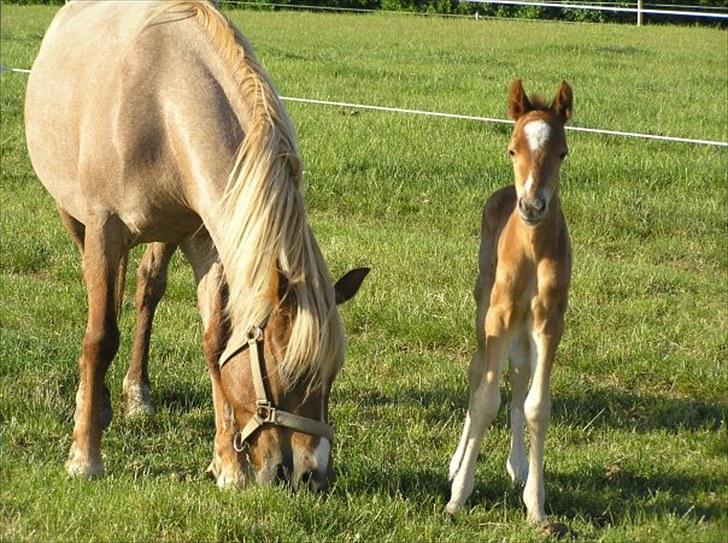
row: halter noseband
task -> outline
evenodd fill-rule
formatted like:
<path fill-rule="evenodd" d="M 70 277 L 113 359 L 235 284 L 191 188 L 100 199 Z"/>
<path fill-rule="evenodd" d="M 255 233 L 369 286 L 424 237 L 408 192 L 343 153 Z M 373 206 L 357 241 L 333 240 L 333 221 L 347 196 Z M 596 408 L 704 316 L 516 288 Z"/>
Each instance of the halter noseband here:
<path fill-rule="evenodd" d="M 259 344 L 263 341 L 265 329 L 269 316 L 258 326 L 252 326 L 248 331 L 246 344 L 220 359 L 219 365 L 220 369 L 237 353 L 246 348 L 250 350 L 250 363 L 252 379 L 256 396 L 256 407 L 252 416 L 242 429 L 236 432 L 233 441 L 233 447 L 238 452 L 243 452 L 247 440 L 256 430 L 266 424 L 285 427 L 301 432 L 333 440 L 334 432 L 332 427 L 327 423 L 280 410 L 273 405 L 266 394 L 262 373 L 261 359 L 259 353 Z"/>

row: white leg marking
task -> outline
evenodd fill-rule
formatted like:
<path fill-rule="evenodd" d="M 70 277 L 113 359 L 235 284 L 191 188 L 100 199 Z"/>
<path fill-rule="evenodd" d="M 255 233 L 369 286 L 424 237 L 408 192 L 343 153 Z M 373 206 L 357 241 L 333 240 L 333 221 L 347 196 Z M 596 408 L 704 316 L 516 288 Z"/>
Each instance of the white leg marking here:
<path fill-rule="evenodd" d="M 526 136 L 531 151 L 535 153 L 541 149 L 549 139 L 551 134 L 551 129 L 549 124 L 542 120 L 536 120 L 528 123 L 522 128 Z"/>
<path fill-rule="evenodd" d="M 465 452 L 467 441 L 467 437 L 470 430 L 471 421 L 469 413 L 467 412 L 464 426 L 458 446 L 450 462 L 448 476 L 449 480 L 452 481 L 460 468 Z"/>
<path fill-rule="evenodd" d="M 529 522 L 538 523 L 546 520 L 544 509 L 545 494 L 543 473 L 545 440 L 546 434 L 550 419 L 551 404 L 549 390 L 549 380 L 550 376 L 547 369 L 545 347 L 540 333 L 533 333 L 531 343 L 531 362 L 533 378 L 525 403 L 524 410 L 530 436 L 529 472 L 523 494 L 523 499 L 527 509 Z"/>

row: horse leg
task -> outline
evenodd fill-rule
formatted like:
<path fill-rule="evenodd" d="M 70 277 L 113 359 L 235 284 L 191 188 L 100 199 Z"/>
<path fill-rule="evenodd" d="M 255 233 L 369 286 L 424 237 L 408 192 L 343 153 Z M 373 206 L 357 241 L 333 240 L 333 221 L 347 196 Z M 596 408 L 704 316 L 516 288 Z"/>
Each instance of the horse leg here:
<path fill-rule="evenodd" d="M 212 244 L 209 238 L 201 233 L 181 246 L 193 268 L 197 284 L 198 303 L 203 323 L 203 350 L 211 379 L 216 431 L 213 458 L 206 471 L 217 483 L 219 488 L 244 486 L 246 479 L 242 458 L 233 448 L 235 429 L 232 410 L 225 400 L 220 377 L 219 358 L 226 346 L 229 334 L 224 311 L 226 300 L 226 287 L 221 264 L 215 251 L 211 249 Z"/>
<path fill-rule="evenodd" d="M 104 383 L 105 374 L 118 349 L 119 341 L 116 308 L 117 285 L 120 264 L 127 251 L 125 244 L 125 226 L 115 216 L 92 216 L 85 226 L 83 261 L 83 274 L 88 296 L 88 321 L 82 344 L 82 351 L 79 363 L 80 371 L 80 380 L 76 398 L 73 440 L 66 468 L 70 475 L 91 476 L 103 474 L 104 470 L 100 449 L 102 430 L 110 422 L 111 410 L 108 390 Z"/>
<path fill-rule="evenodd" d="M 164 243 L 151 243 L 147 247 L 137 271 L 137 281 L 135 299 L 136 311 L 135 332 L 130 364 L 123 382 L 122 392 L 125 404 L 125 416 L 130 417 L 146 414 L 151 415 L 155 413 L 151 399 L 149 383 L 148 367 L 150 340 L 155 310 L 166 289 L 168 264 L 176 249 L 176 245 Z"/>
<path fill-rule="evenodd" d="M 489 309 L 486 321 L 486 337 L 484 357 L 473 357 L 471 373 L 475 387 L 471 389 L 468 411 L 469 424 L 466 423 L 467 434 L 464 438 L 464 449 L 461 463 L 453 478 L 450 500 L 445 509 L 449 513 L 454 513 L 463 505 L 473 490 L 476 462 L 482 440 L 486 431 L 496 416 L 500 405 L 500 397 L 499 382 L 509 340 L 506 330 L 495 330 L 494 322 L 509 322 L 500 315 L 501 311 L 498 307 Z M 475 378 L 478 374 L 482 375 L 476 382 Z"/>
<path fill-rule="evenodd" d="M 543 324 L 536 322 L 531 333 L 531 365 L 532 381 L 524 406 L 525 418 L 529 430 L 530 442 L 529 471 L 523 494 L 523 499 L 527 509 L 528 520 L 533 523 L 540 523 L 546 520 L 544 509 L 545 494 L 543 473 L 545 438 L 551 415 L 550 380 L 551 368 L 563 328 L 563 320 L 559 317 L 547 321 Z"/>
<path fill-rule="evenodd" d="M 528 336 L 516 339 L 511 350 L 509 377 L 512 393 L 510 415 L 511 437 L 510 451 L 506 465 L 507 471 L 514 483 L 525 483 L 528 473 L 528 465 L 524 437 L 525 420 L 524 409 L 524 403 L 526 396 L 530 374 L 530 350 Z"/>
<path fill-rule="evenodd" d="M 64 226 L 82 255 L 83 255 L 84 249 L 85 226 L 80 222 L 59 206 L 56 206 Z"/>

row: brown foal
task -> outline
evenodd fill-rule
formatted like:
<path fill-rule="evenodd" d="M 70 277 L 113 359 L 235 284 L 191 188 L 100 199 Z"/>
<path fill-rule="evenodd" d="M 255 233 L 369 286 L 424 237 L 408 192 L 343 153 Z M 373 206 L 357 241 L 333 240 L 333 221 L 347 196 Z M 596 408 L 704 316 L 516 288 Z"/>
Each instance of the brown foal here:
<path fill-rule="evenodd" d="M 570 241 L 558 194 L 559 170 L 567 151 L 564 125 L 572 115 L 572 91 L 567 83 L 563 81 L 551 105 L 525 95 L 520 79 L 511 85 L 508 101 L 509 115 L 515 122 L 508 149 L 515 173 L 515 185 L 498 190 L 487 201 L 483 210 L 478 276 L 475 289 L 477 349 L 469 368 L 469 405 L 461 440 L 450 463 L 451 497 L 446 510 L 452 514 L 463 505 L 473 490 L 476 461 L 482 438 L 500 408 L 499 382 L 506 358 L 510 360 L 509 378 L 512 389 L 510 422 L 512 434 L 507 470 L 514 482 L 525 483 L 523 497 L 530 522 L 545 521 L 543 471 L 545 438 L 551 411 L 549 381 L 556 350 L 563 332 L 571 269 Z M 530 454 L 526 459 L 524 439 L 524 423 L 529 428 Z"/>

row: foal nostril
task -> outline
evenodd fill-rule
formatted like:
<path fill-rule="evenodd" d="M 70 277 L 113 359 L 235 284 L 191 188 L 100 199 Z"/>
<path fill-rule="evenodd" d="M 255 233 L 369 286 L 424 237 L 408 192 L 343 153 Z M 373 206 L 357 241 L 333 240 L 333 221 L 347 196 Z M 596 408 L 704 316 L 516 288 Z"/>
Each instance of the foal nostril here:
<path fill-rule="evenodd" d="M 536 198 L 532 203 L 533 209 L 538 212 L 542 212 L 545 208 L 546 204 L 544 199 L 540 198 Z"/>

